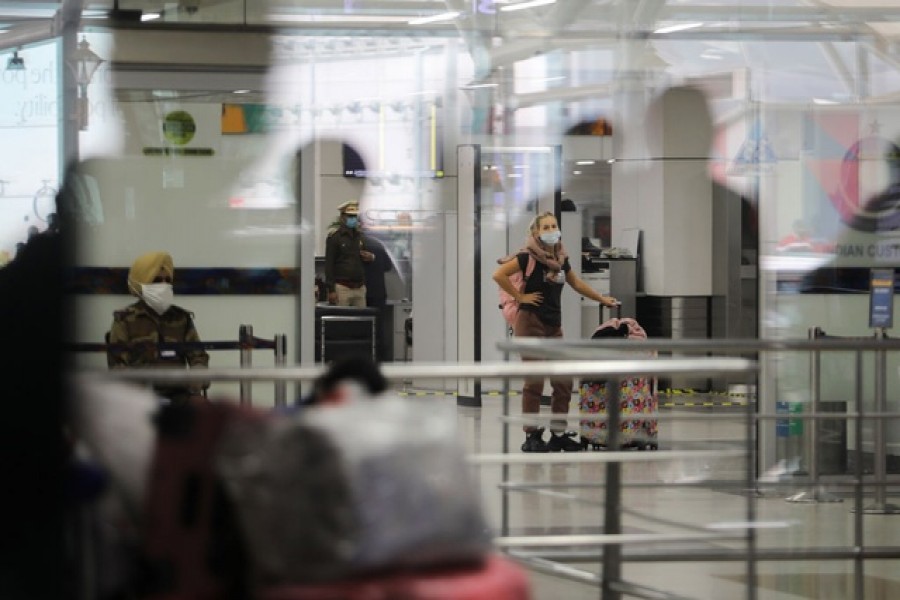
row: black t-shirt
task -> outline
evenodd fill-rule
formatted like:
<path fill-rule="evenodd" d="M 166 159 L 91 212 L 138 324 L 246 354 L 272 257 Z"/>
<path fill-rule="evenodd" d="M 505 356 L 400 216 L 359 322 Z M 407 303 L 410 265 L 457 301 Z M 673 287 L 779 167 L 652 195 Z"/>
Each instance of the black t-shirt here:
<path fill-rule="evenodd" d="M 519 309 L 536 313 L 542 322 L 550 326 L 561 326 L 561 294 L 566 281 L 560 283 L 547 281 L 546 276 L 548 269 L 541 262 L 536 261 L 534 269 L 530 276 L 526 277 L 528 262 L 528 253 L 519 253 L 517 257 L 523 276 L 526 280 L 524 293 L 542 292 L 544 301 L 539 305 L 520 304 Z M 566 274 L 572 269 L 567 257 L 562 266 L 562 274 Z"/>

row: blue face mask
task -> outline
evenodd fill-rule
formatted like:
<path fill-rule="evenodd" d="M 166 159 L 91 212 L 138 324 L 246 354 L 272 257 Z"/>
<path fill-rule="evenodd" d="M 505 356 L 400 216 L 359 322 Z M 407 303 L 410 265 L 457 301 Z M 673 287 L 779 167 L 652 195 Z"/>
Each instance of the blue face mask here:
<path fill-rule="evenodd" d="M 561 237 L 561 232 L 557 231 L 552 231 L 540 235 L 540 240 L 545 244 L 550 245 L 554 245 L 560 241 Z"/>
<path fill-rule="evenodd" d="M 345 223 L 348 228 L 355 228 L 358 224 L 358 218 L 354 216 L 355 217 L 347 217 Z"/>

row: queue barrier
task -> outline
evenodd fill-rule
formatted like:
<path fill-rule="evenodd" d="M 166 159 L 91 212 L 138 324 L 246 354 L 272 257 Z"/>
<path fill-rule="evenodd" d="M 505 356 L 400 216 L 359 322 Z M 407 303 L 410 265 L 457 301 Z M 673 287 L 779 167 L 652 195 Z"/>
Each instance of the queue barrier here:
<path fill-rule="evenodd" d="M 900 340 L 886 339 L 727 340 L 565 341 L 523 339 L 499 345 L 501 349 L 544 359 L 526 362 L 381 365 L 387 381 L 501 379 L 505 382 L 502 453 L 496 454 L 473 454 L 470 459 L 474 465 L 502 465 L 500 527 L 495 542 L 502 550 L 536 570 L 601 587 L 603 600 L 617 600 L 628 594 L 644 597 L 668 597 L 664 593 L 622 580 L 622 563 L 630 562 L 736 561 L 746 564 L 747 598 L 756 599 L 758 561 L 808 560 L 850 561 L 854 564 L 853 585 L 857 591 L 862 589 L 866 560 L 900 559 L 900 548 L 875 546 L 864 543 L 863 498 L 869 487 L 860 471 L 849 484 L 856 490 L 852 546 L 787 548 L 758 546 L 756 527 L 756 501 L 763 496 L 759 487 L 756 442 L 760 428 L 772 426 L 786 418 L 783 412 L 763 410 L 753 397 L 735 413 L 701 415 L 702 419 L 743 419 L 746 449 L 662 449 L 653 453 L 623 452 L 592 452 L 554 455 L 528 455 L 510 452 L 508 425 L 515 421 L 509 410 L 509 379 L 530 376 L 612 378 L 623 375 L 654 375 L 734 374 L 751 385 L 758 369 L 755 360 L 709 357 L 713 353 L 746 355 L 759 352 L 855 350 L 859 370 L 864 351 L 900 351 Z M 656 533 L 622 533 L 622 490 L 632 484 L 622 479 L 619 467 L 632 461 L 647 462 L 700 459 L 712 456 L 744 457 L 746 472 L 734 481 L 714 481 L 717 486 L 734 488 L 746 500 L 745 519 L 723 531 Z M 563 483 L 518 484 L 509 480 L 509 465 L 527 463 L 603 463 L 607 474 L 597 486 L 604 489 L 602 534 L 534 535 L 510 535 L 508 492 L 569 484 Z M 173 382 L 207 379 L 227 381 L 312 381 L 326 370 L 321 366 L 266 369 L 218 369 L 205 373 L 182 370 L 123 370 L 100 372 L 105 377 Z M 642 348 L 704 354 L 700 357 L 609 360 L 609 356 Z M 650 543 L 721 541 L 730 544 L 673 549 L 661 546 L 656 551 L 622 554 L 623 548 Z M 819 419 L 835 419 L 835 413 L 804 412 L 789 414 L 790 419 L 813 425 Z M 579 562 L 603 565 L 599 575 L 575 567 Z M 858 427 L 864 416 L 860 408 L 844 416 Z M 884 411 L 865 415 L 867 419 L 900 418 Z M 766 486 L 792 486 L 804 480 L 766 482 Z M 697 415 L 667 414 L 666 420 L 697 419 Z M 861 387 L 857 379 L 857 407 L 861 407 Z M 665 483 L 660 485 L 706 485 L 710 483 Z M 608 422 L 620 418 L 616 412 L 609 413 Z M 610 403 L 611 411 L 618 411 L 617 403 Z"/>
<path fill-rule="evenodd" d="M 576 341 L 525 339 L 500 344 L 501 350 L 540 360 L 578 359 L 591 356 L 617 362 L 617 356 L 638 350 L 721 356 L 760 356 L 787 351 L 805 352 L 814 358 L 812 369 L 818 369 L 815 356 L 822 352 L 840 350 L 855 353 L 856 385 L 854 395 L 857 410 L 835 415 L 826 402 L 786 403 L 780 407 L 770 398 L 749 398 L 743 412 L 749 424 L 746 435 L 749 477 L 740 493 L 747 498 L 747 526 L 754 527 L 754 498 L 763 499 L 769 492 L 806 484 L 810 489 L 784 500 L 811 503 L 834 501 L 824 488 L 817 468 L 821 426 L 838 421 L 853 423 L 856 433 L 856 452 L 862 457 L 864 420 L 874 423 L 875 470 L 869 477 L 863 471 L 861 458 L 852 477 L 829 477 L 828 484 L 853 489 L 852 544 L 821 548 L 814 544 L 804 547 L 760 547 L 753 534 L 746 535 L 746 548 L 692 547 L 673 552 L 666 549 L 624 556 L 625 561 L 672 561 L 676 554 L 688 561 L 746 561 L 747 598 L 757 598 L 756 561 L 831 560 L 853 562 L 852 584 L 857 598 L 863 598 L 866 560 L 900 559 L 900 547 L 865 544 L 864 515 L 900 514 L 897 508 L 885 501 L 889 486 L 898 482 L 886 476 L 884 427 L 887 420 L 900 419 L 900 414 L 886 411 L 886 353 L 900 351 L 900 340 L 881 335 L 865 338 L 830 338 L 820 331 L 806 339 L 749 340 L 717 339 L 580 340 Z M 537 570 L 600 586 L 602 600 L 618 600 L 623 594 L 641 597 L 674 597 L 662 592 L 625 583 L 607 574 L 606 563 L 609 543 L 666 543 L 665 535 L 636 533 L 630 538 L 605 539 L 606 528 L 602 536 L 533 536 L 501 537 L 496 543 Z M 755 458 L 760 430 L 776 431 L 780 425 L 782 433 L 795 439 L 806 447 L 807 469 L 786 473 L 787 478 L 770 479 L 768 472 L 757 480 Z M 875 352 L 876 410 L 864 414 L 862 377 L 863 354 Z M 622 462 L 666 460 L 673 453 L 663 448 L 653 453 L 601 453 L 606 460 Z M 598 561 L 597 555 L 585 548 L 591 545 L 603 545 L 603 571 L 600 575 L 574 568 L 573 563 Z M 589 455 L 572 460 L 562 455 L 559 460 L 577 462 L 593 460 Z M 701 417 L 706 420 L 729 415 L 706 414 Z M 607 418 L 608 427 L 614 431 L 613 414 Z M 810 382 L 818 381 L 819 372 L 814 370 Z M 669 414 L 666 419 L 693 416 Z M 717 481 L 723 489 L 730 483 Z M 818 392 L 813 390 L 811 396 L 816 399 Z M 526 484 L 515 489 L 529 489 Z M 873 504 L 865 504 L 874 496 Z"/>
<path fill-rule="evenodd" d="M 835 336 L 826 334 L 820 327 L 811 327 L 807 339 L 692 339 L 594 340 L 563 341 L 534 339 L 523 339 L 499 344 L 500 349 L 540 359 L 583 358 L 587 356 L 613 357 L 624 351 L 669 352 L 687 354 L 756 356 L 769 352 L 796 351 L 810 353 L 810 402 L 771 402 L 763 405 L 774 407 L 774 412 L 758 411 L 754 418 L 761 423 L 775 421 L 774 433 L 802 445 L 805 453 L 805 467 L 793 474 L 796 481 L 803 481 L 808 488 L 790 496 L 786 501 L 803 503 L 836 502 L 840 499 L 827 490 L 820 476 L 821 425 L 841 419 L 853 424 L 856 440 L 857 465 L 853 480 L 846 485 L 860 485 L 864 478 L 862 466 L 863 421 L 874 421 L 873 449 L 874 463 L 872 478 L 874 502 L 866 507 L 860 505 L 862 494 L 857 494 L 853 511 L 869 514 L 900 514 L 900 508 L 885 501 L 888 483 L 885 420 L 900 418 L 887 410 L 886 385 L 886 357 L 888 352 L 900 352 L 900 339 L 887 337 L 882 330 L 871 336 Z M 820 362 L 821 352 L 850 351 L 855 353 L 856 391 L 856 412 L 835 412 L 835 403 L 821 401 L 820 378 Z M 864 414 L 862 395 L 863 356 L 865 352 L 875 352 L 875 412 Z M 842 485 L 846 483 L 832 478 L 830 485 Z"/>
<path fill-rule="evenodd" d="M 900 514 L 900 507 L 887 502 L 887 449 L 884 418 L 874 418 L 873 423 L 873 458 L 874 496 L 872 503 L 866 506 L 857 505 L 854 510 L 869 514 Z M 788 502 L 841 502 L 840 498 L 826 490 L 820 482 L 821 425 L 808 427 L 805 435 L 809 488 L 787 498 Z M 887 414 L 886 376 L 886 346 L 876 348 L 875 373 L 875 412 L 882 415 Z M 860 389 L 862 378 L 862 357 L 859 349 L 856 354 L 855 370 L 857 385 L 857 417 L 856 421 L 857 457 L 856 462 L 857 474 L 861 479 L 863 470 L 863 406 Z M 821 350 L 813 350 L 810 372 L 810 386 L 811 392 L 810 413 L 819 415 L 826 404 L 821 401 Z M 883 330 L 878 330 L 874 335 L 866 337 L 841 336 L 829 335 L 819 326 L 809 328 L 809 340 L 840 340 L 861 342 L 868 340 L 886 340 Z"/>
<path fill-rule="evenodd" d="M 208 351 L 240 351 L 240 369 L 250 369 L 252 365 L 252 354 L 254 350 L 269 349 L 274 351 L 276 366 L 282 367 L 286 365 L 287 342 L 285 334 L 277 334 L 270 340 L 254 336 L 252 325 L 242 324 L 239 328 L 238 341 L 206 341 L 173 343 L 169 342 L 156 343 L 142 342 L 138 345 L 150 344 L 162 351 L 203 350 Z M 106 352 L 110 349 L 124 349 L 133 348 L 137 344 L 118 344 L 83 342 L 67 343 L 64 349 L 79 352 Z M 244 406 L 252 406 L 252 387 L 250 381 L 240 380 L 239 403 Z M 274 401 L 276 407 L 286 407 L 286 381 L 274 381 L 275 390 Z M 203 369 L 204 379 L 210 379 L 209 370 Z"/>
<path fill-rule="evenodd" d="M 396 384 L 410 380 L 457 380 L 502 378 L 508 384 L 510 379 L 531 376 L 606 378 L 613 382 L 632 374 L 655 376 L 706 373 L 751 377 L 757 370 L 755 361 L 742 358 L 670 358 L 607 360 L 578 360 L 523 362 L 381 365 L 382 373 L 388 381 Z M 580 453 L 560 455 L 522 455 L 509 453 L 508 427 L 503 426 L 503 453 L 472 455 L 469 461 L 476 465 L 498 463 L 503 466 L 503 485 L 507 485 L 509 464 L 526 461 L 554 461 L 603 463 L 606 470 L 602 535 L 592 535 L 583 540 L 577 535 L 553 536 L 509 536 L 509 509 L 507 495 L 503 493 L 500 534 L 495 540 L 496 545 L 531 567 L 535 562 L 515 552 L 515 547 L 542 546 L 572 546 L 573 540 L 602 546 L 602 578 L 598 580 L 604 600 L 619 600 L 623 594 L 643 590 L 650 594 L 659 592 L 622 579 L 622 545 L 647 542 L 623 531 L 622 518 L 623 513 L 621 463 L 629 460 L 628 452 Z M 100 377 L 163 383 L 179 383 L 208 379 L 216 381 L 256 381 L 311 382 L 327 370 L 326 365 L 266 369 L 211 369 L 207 372 L 178 369 L 119 369 L 99 372 Z M 735 533 L 713 533 L 702 538 L 743 541 L 746 545 L 747 582 L 754 582 L 757 576 L 754 551 L 756 531 L 752 526 Z M 682 458 L 708 456 L 708 450 L 641 452 L 642 460 L 677 460 Z M 755 453 L 749 441 L 746 450 L 733 450 L 730 455 L 745 458 L 747 479 L 742 485 L 753 485 Z M 611 447 L 615 447 L 619 414 L 618 403 L 612 403 L 609 414 Z M 673 535 L 661 534 L 657 539 L 670 541 L 699 539 L 696 534 L 678 533 Z M 749 402 L 744 408 L 747 439 L 752 440 L 752 410 Z M 754 520 L 753 498 L 748 498 L 746 518 L 749 524 Z M 663 560 L 684 560 L 676 552 Z M 504 400 L 504 414 L 509 415 L 507 394 Z M 715 456 L 723 456 L 722 450 L 716 450 Z"/>

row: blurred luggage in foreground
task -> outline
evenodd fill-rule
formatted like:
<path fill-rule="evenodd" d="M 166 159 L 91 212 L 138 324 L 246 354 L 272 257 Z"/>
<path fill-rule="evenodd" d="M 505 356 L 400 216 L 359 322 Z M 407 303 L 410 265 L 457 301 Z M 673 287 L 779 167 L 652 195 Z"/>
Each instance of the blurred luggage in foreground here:
<path fill-rule="evenodd" d="M 373 398 L 362 385 L 348 385 L 344 401 L 309 405 L 289 414 L 259 411 L 220 401 L 197 405 L 164 404 L 148 411 L 147 390 L 117 383 L 81 381 L 76 398 L 74 436 L 83 438 L 95 463 L 108 472 L 136 532 L 127 579 L 104 584 L 141 598 L 249 598 L 282 599 L 427 598 L 431 600 L 530 599 L 529 583 L 524 570 L 495 551 L 482 508 L 478 486 L 457 436 L 454 407 L 437 406 L 382 393 Z M 142 443 L 119 454 L 131 441 L 113 434 L 125 425 Z M 104 547 L 92 549 L 98 556 L 108 553 Z"/>

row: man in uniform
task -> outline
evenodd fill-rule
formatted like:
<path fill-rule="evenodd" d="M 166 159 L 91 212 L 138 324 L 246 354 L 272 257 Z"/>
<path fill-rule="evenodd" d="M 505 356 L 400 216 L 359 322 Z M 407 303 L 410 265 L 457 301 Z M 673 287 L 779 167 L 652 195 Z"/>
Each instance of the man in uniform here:
<path fill-rule="evenodd" d="M 359 217 L 358 202 L 349 201 L 339 205 L 339 220 L 337 228 L 330 232 L 326 240 L 325 259 L 325 277 L 328 294 L 328 301 L 331 305 L 366 307 L 366 291 L 364 262 L 374 261 L 374 255 L 365 249 L 363 236 L 359 227 Z"/>
<path fill-rule="evenodd" d="M 110 368 L 157 366 L 169 367 L 208 368 L 209 354 L 201 348 L 159 348 L 160 343 L 201 342 L 190 312 L 173 304 L 173 289 L 174 267 L 172 257 L 166 252 L 151 252 L 137 258 L 128 273 L 128 291 L 139 300 L 121 310 L 115 311 L 113 323 L 108 335 L 107 361 Z M 154 384 L 156 393 L 175 402 L 202 400 L 204 390 L 209 387 L 209 382 L 193 383 L 187 385 L 169 384 Z"/>

